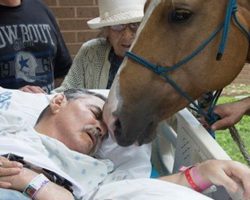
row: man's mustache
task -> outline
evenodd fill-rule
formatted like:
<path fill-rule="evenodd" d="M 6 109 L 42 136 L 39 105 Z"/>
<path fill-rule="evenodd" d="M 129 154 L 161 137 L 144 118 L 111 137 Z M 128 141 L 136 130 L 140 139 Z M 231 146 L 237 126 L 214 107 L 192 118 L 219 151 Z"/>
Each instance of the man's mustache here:
<path fill-rule="evenodd" d="M 91 126 L 87 126 L 84 128 L 84 132 L 86 132 L 91 138 L 94 144 L 94 145 L 89 154 L 89 155 L 93 155 L 97 151 L 101 144 L 102 138 L 102 134 L 101 130 L 95 127 Z"/>

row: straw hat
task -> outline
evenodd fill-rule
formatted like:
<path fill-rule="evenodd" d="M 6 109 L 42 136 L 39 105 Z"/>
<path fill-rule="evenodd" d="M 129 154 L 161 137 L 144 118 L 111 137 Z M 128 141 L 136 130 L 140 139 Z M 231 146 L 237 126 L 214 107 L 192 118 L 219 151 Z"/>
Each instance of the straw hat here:
<path fill-rule="evenodd" d="M 121 24 L 125 24 L 139 22 L 142 20 L 144 13 L 144 5 L 146 0 L 99 0 L 98 4 L 99 6 L 99 11 L 100 17 L 98 17 L 88 21 L 87 23 L 90 28 L 95 29 L 107 26 L 109 26 Z"/>

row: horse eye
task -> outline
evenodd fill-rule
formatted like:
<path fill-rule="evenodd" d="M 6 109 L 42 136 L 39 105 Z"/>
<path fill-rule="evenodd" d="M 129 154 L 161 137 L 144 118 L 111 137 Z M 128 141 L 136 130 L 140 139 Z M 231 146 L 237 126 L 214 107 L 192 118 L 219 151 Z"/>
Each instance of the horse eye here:
<path fill-rule="evenodd" d="M 181 23 L 185 22 L 191 17 L 193 13 L 191 11 L 184 9 L 177 9 L 175 10 L 174 10 L 171 14 L 170 18 L 172 22 Z"/>

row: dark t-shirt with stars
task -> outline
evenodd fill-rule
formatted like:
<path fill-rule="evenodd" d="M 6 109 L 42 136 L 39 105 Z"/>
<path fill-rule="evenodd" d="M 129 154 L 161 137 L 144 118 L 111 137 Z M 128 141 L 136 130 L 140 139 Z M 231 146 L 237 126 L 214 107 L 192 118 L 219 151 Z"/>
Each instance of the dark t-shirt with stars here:
<path fill-rule="evenodd" d="M 17 89 L 26 85 L 34 85 L 42 87 L 48 94 L 54 87 L 54 78 L 59 78 L 65 76 L 72 62 L 71 57 L 67 49 L 54 17 L 46 5 L 40 0 L 22 0 L 20 6 L 12 7 L 0 6 L 0 86 L 13 89 Z"/>

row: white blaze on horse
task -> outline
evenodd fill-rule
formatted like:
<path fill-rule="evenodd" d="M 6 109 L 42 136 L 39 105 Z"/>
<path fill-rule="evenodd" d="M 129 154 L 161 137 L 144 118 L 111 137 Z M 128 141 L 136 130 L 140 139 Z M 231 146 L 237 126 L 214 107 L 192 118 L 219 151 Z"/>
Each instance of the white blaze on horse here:
<path fill-rule="evenodd" d="M 136 38 L 120 69 L 112 86 L 108 100 L 104 108 L 104 119 L 108 125 L 109 129 L 111 133 L 120 145 L 126 146 L 136 143 L 141 144 L 150 142 L 155 136 L 155 128 L 160 121 L 169 117 L 189 104 L 191 99 L 196 99 L 204 93 L 222 88 L 227 85 L 238 75 L 246 61 L 250 60 L 249 42 L 250 24 L 250 1 L 248 0 L 204 0 L 154 0 L 146 3 L 150 5 L 148 6 L 147 11 Z"/>

